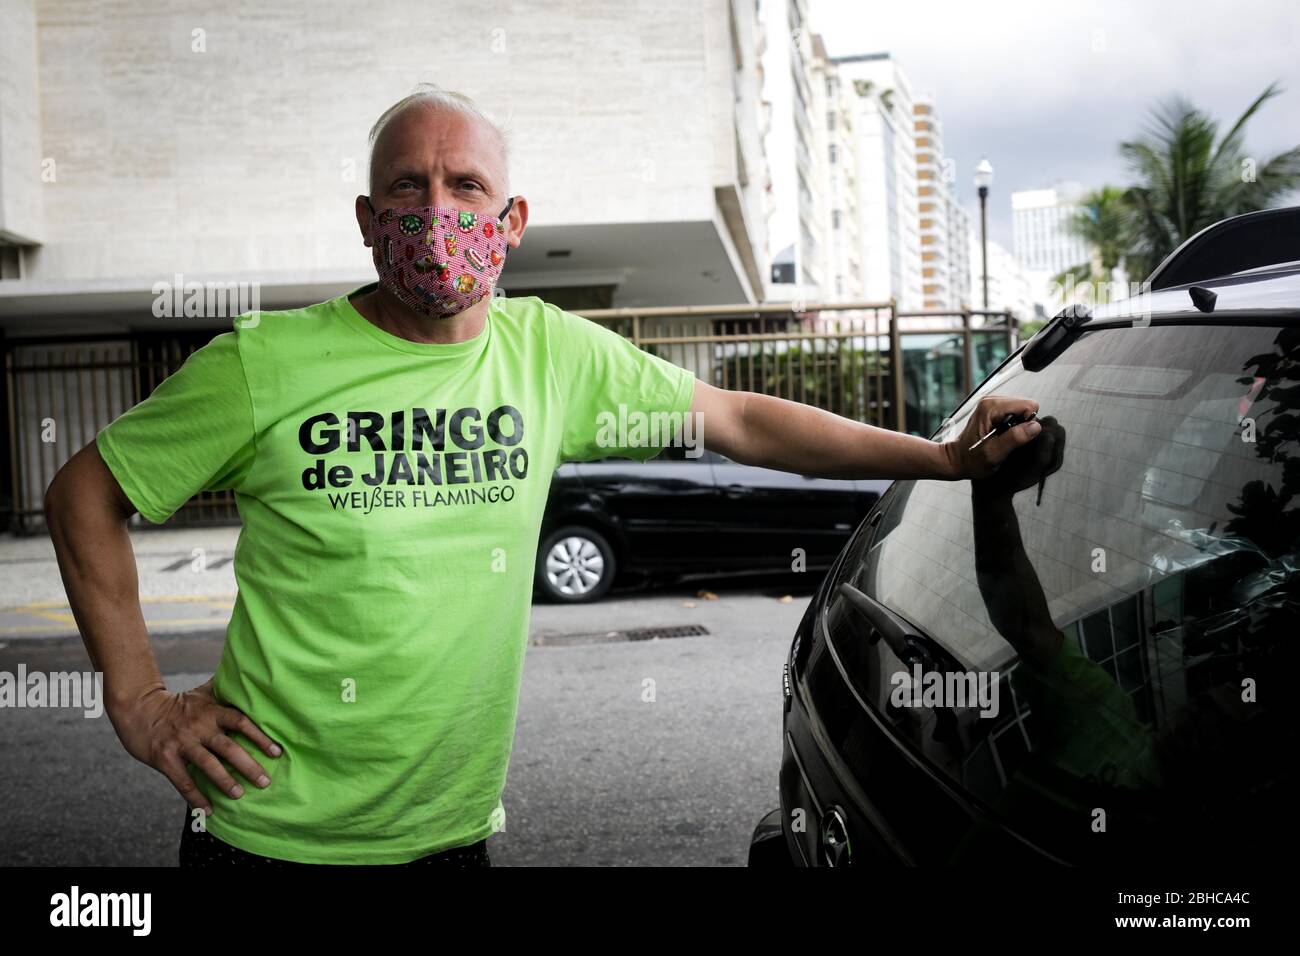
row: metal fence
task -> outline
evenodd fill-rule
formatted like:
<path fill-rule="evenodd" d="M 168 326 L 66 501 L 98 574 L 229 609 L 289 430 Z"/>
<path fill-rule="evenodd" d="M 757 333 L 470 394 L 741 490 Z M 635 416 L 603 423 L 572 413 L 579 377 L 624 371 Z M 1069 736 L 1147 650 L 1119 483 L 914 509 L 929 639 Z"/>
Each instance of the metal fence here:
<path fill-rule="evenodd" d="M 1016 321 L 1008 311 L 980 310 L 898 312 L 892 303 L 846 303 L 817 305 L 784 304 L 593 310 L 577 313 L 620 332 L 641 347 L 694 372 L 697 377 L 718 387 L 768 394 L 808 404 L 873 425 L 929 436 L 946 413 L 1016 346 Z"/>
<path fill-rule="evenodd" d="M 812 405 L 859 421 L 918 434 L 931 434 L 944 414 L 1015 347 L 1015 321 L 1009 313 L 989 311 L 897 312 L 892 303 L 846 303 L 829 305 L 782 304 L 598 310 L 577 312 L 622 334 L 638 346 L 692 371 L 697 377 L 720 388 L 760 392 Z M 59 467 L 112 420 L 143 398 L 218 330 L 86 337 L 8 340 L 5 357 L 11 473 L 10 529 L 20 532 L 43 531 L 42 494 Z M 232 491 L 202 492 L 181 508 L 167 524 L 196 525 L 239 521 Z"/>
<path fill-rule="evenodd" d="M 9 447 L 10 529 L 20 534 L 44 530 L 43 495 L 55 473 L 71 456 L 95 438 L 99 430 L 148 395 L 194 351 L 220 330 L 122 335 L 84 336 L 72 342 L 66 338 L 12 339 L 6 343 L 5 360 Z M 180 525 L 225 524 L 239 520 L 231 492 L 201 492 L 179 509 L 169 523 Z M 133 522 L 143 523 L 144 519 L 134 515 Z"/>

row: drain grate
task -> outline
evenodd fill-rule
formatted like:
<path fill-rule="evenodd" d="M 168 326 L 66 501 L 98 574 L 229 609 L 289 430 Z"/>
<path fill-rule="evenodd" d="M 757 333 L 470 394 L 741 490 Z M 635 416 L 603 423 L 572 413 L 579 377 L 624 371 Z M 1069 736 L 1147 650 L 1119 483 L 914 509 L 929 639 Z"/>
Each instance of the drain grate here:
<path fill-rule="evenodd" d="M 541 634 L 532 638 L 529 643 L 534 646 L 566 646 L 599 643 L 641 641 L 706 635 L 710 633 L 706 627 L 696 624 L 686 625 L 651 627 L 576 634 Z"/>
<path fill-rule="evenodd" d="M 624 639 L 630 641 L 707 635 L 709 633 L 706 627 L 696 624 L 688 625 L 634 629 L 618 632 L 625 635 Z"/>

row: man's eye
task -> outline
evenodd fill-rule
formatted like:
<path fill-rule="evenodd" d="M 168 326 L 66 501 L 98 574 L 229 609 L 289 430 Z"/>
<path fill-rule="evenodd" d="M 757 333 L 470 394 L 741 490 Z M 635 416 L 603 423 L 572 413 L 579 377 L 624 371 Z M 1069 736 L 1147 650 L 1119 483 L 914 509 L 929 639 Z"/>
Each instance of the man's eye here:
<path fill-rule="evenodd" d="M 461 183 L 461 188 L 467 188 L 479 189 L 483 188 L 476 183 L 467 181 Z"/>
<path fill-rule="evenodd" d="M 405 180 L 404 181 L 400 181 L 393 186 L 394 190 L 400 190 L 406 187 L 414 188 L 414 185 L 411 181 Z"/>

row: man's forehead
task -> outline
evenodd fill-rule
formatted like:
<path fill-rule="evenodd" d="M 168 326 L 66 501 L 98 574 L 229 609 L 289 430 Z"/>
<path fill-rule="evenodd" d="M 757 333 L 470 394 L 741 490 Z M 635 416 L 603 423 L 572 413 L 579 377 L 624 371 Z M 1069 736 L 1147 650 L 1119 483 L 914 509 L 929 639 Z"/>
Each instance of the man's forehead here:
<path fill-rule="evenodd" d="M 424 172 L 433 160 L 446 172 L 497 180 L 500 176 L 499 170 L 485 161 L 481 152 L 433 147 L 427 150 L 405 151 L 387 157 L 375 166 L 375 172 L 390 175 Z"/>
<path fill-rule="evenodd" d="M 371 150 L 371 174 L 388 174 L 405 169 L 416 170 L 426 168 L 432 159 L 448 170 L 479 175 L 501 184 L 505 177 L 503 150 L 504 146 L 495 130 L 482 121 L 455 111 L 430 105 L 415 104 L 391 118 L 379 133 Z"/>

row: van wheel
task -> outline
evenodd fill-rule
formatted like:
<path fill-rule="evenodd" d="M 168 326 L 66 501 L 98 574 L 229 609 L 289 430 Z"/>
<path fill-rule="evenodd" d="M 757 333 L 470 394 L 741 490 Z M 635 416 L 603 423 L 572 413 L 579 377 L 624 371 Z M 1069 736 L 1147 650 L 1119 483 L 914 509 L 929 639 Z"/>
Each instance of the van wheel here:
<path fill-rule="evenodd" d="M 598 600 L 608 591 L 613 581 L 616 564 L 612 548 L 604 537 L 594 530 L 579 526 L 567 526 L 555 530 L 539 545 L 535 578 L 539 590 L 551 600 L 564 603 L 580 603 Z"/>

